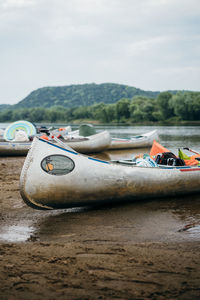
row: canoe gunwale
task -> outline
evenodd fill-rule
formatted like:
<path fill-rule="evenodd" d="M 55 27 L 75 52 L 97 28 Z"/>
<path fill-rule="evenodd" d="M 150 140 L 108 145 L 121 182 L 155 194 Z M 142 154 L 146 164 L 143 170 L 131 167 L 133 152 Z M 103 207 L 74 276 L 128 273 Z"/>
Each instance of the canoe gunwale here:
<path fill-rule="evenodd" d="M 129 166 L 128 165 L 136 167 L 140 169 L 142 168 L 147 169 L 152 169 L 150 170 L 157 169 L 163 169 L 167 170 L 178 169 L 189 169 L 193 170 L 195 169 L 200 170 L 200 166 L 181 166 L 159 165 L 156 167 L 138 166 L 136 166 L 135 162 L 129 161 L 127 159 L 127 164 L 125 159 L 125 161 L 116 160 L 110 161 L 106 161 L 88 156 L 77 152 L 72 149 L 63 148 L 62 145 L 53 144 L 50 142 L 46 140 L 39 138 L 39 140 L 50 145 L 75 155 L 79 155 L 83 156 L 88 159 L 94 161 L 110 165 L 118 165 L 123 166 L 124 164 L 126 165 L 125 167 Z"/>

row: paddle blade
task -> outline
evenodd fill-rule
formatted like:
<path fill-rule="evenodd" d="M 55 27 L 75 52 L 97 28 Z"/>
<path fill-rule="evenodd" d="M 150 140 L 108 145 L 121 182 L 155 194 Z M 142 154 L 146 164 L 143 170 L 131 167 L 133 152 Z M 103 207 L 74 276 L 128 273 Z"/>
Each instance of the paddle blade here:
<path fill-rule="evenodd" d="M 187 160 L 191 158 L 183 152 L 183 151 L 179 149 L 178 154 L 179 158 L 180 158 L 184 160 Z"/>
<path fill-rule="evenodd" d="M 179 154 L 179 158 L 183 159 L 185 163 L 185 165 L 190 166 L 192 166 L 199 165 L 199 161 L 196 158 L 200 157 L 198 156 L 200 155 L 196 155 L 190 156 L 186 155 L 183 151 L 179 149 L 178 156 Z M 185 147 L 184 149 L 186 149 Z"/>

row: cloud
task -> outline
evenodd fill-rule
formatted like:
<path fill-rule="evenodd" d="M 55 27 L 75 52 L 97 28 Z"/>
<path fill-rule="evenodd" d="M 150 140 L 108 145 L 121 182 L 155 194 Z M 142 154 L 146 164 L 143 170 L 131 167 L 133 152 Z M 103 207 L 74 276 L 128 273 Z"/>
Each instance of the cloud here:
<path fill-rule="evenodd" d="M 1 45 L 0 52 L 0 79 L 3 87 L 0 94 L 0 103 L 19 101 L 34 89 L 44 86 L 92 82 L 114 82 L 123 83 L 145 89 L 159 90 L 176 88 L 174 84 L 179 69 L 184 73 L 179 82 L 177 88 L 191 87 L 191 89 L 199 90 L 199 84 L 195 78 L 200 76 L 199 64 L 200 60 L 200 0 L 109 0 L 73 0 L 69 1 L 63 0 L 0 0 L 0 41 Z"/>
<path fill-rule="evenodd" d="M 127 54 L 130 56 L 140 56 L 143 54 L 151 52 L 156 50 L 156 48 L 160 47 L 164 44 L 166 45 L 167 41 L 168 43 L 170 39 L 166 37 L 161 36 L 157 36 L 159 37 L 147 38 L 143 40 L 134 41 L 131 43 L 130 43 L 128 48 L 127 49 Z"/>
<path fill-rule="evenodd" d="M 4 9 L 17 8 L 27 7 L 31 5 L 34 5 L 35 3 L 35 1 L 33 0 L 2 0 L 0 3 L 2 8 Z"/>

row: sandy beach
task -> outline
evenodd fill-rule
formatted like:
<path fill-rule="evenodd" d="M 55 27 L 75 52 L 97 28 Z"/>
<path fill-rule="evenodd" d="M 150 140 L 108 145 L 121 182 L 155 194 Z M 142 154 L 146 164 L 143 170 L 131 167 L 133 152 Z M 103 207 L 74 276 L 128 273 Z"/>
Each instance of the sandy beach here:
<path fill-rule="evenodd" d="M 0 299 L 7 299 L 188 299 L 200 299 L 200 244 L 198 238 L 188 238 L 187 231 L 181 230 L 190 221 L 183 213 L 175 214 L 171 222 L 166 208 L 167 202 L 157 202 L 138 204 L 127 204 L 123 206 L 55 212 L 49 212 L 37 211 L 30 208 L 22 201 L 19 191 L 19 176 L 25 157 L 12 157 L 6 158 L 0 157 L 0 163 L 1 171 L 0 176 L 1 194 L 0 203 L 1 207 L 0 218 L 1 227 L 0 234 Z M 198 198 L 194 201 L 193 206 L 199 215 L 199 203 Z M 160 208 L 162 214 L 158 214 L 157 204 Z M 177 202 L 173 201 L 172 205 L 177 206 Z M 145 223 L 144 228 L 140 225 Z"/>

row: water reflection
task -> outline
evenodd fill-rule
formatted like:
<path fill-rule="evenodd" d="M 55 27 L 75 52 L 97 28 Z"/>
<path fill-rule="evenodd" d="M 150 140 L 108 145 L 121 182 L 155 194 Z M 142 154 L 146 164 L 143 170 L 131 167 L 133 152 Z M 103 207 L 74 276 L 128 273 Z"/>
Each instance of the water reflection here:
<path fill-rule="evenodd" d="M 13 225 L 9 226 L 5 225 L 6 226 L 1 229 L 0 238 L 0 240 L 10 242 L 23 242 L 28 240 L 33 232 L 34 232 L 34 228 L 28 224 L 23 224 L 21 225 Z"/>
<path fill-rule="evenodd" d="M 25 208 L 26 214 L 24 212 L 24 208 L 20 208 L 12 218 L 12 224 L 1 224 L 0 240 L 9 242 L 42 241 L 70 242 L 71 241 L 83 242 L 88 241 L 97 241 L 101 242 L 105 241 L 122 242 L 145 242 L 152 241 L 156 242 L 161 241 L 169 242 L 195 240 L 200 240 L 200 196 L 196 194 L 191 196 L 175 198 L 157 199 L 138 201 L 88 207 L 77 208 L 49 211 L 37 211 Z"/>
<path fill-rule="evenodd" d="M 131 203 L 129 202 L 122 204 L 80 208 L 75 211 L 64 210 L 56 215 L 51 215 L 39 221 L 36 226 L 35 235 L 42 241 L 60 241 L 65 242 L 76 241 L 80 242 L 89 241 L 99 241 L 128 242 L 132 241 L 136 242 L 159 241 L 168 241 L 199 240 L 200 236 L 199 218 L 200 214 L 199 196 L 194 194 L 194 198 L 189 197 L 140 201 Z M 195 225 L 193 227 L 183 231 L 181 229 L 192 221 Z"/>
<path fill-rule="evenodd" d="M 188 228 L 188 233 L 189 237 L 195 239 L 196 241 L 197 237 L 199 241 L 200 237 L 200 225 L 198 225 L 193 227 L 189 229 Z"/>
<path fill-rule="evenodd" d="M 11 220 L 8 218 L 7 222 L 1 222 L 0 241 L 15 242 L 23 242 L 31 240 L 37 240 L 35 233 L 37 230 L 38 224 L 44 220 L 53 217 L 58 216 L 63 213 L 68 214 L 76 213 L 84 210 L 86 208 L 76 208 L 61 210 L 46 211 L 34 210 L 25 206 L 18 206 L 14 209 L 12 208 Z"/>

